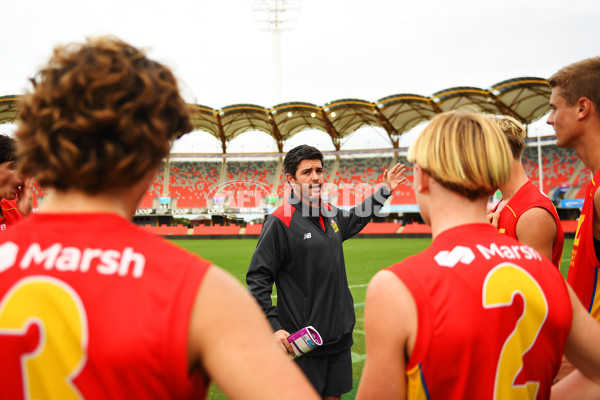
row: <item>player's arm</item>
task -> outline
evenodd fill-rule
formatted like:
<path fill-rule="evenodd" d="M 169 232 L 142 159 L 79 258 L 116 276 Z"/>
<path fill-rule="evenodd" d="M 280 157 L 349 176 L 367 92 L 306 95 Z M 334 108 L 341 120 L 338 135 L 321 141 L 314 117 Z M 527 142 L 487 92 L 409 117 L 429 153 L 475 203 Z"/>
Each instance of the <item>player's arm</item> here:
<path fill-rule="evenodd" d="M 553 243 L 557 233 L 557 227 L 553 215 L 545 209 L 540 207 L 533 207 L 522 214 L 517 222 L 516 229 L 517 238 L 520 242 L 530 246 L 548 259 L 552 260 Z"/>
<path fill-rule="evenodd" d="M 369 285 L 367 292 L 365 308 L 365 332 L 367 357 L 358 389 L 357 399 L 405 399 L 407 394 L 406 373 L 406 367 L 407 349 L 411 348 L 414 343 L 414 333 L 416 332 L 417 316 L 416 306 L 411 294 L 401 280 L 389 271 L 380 271 L 374 276 Z"/>
<path fill-rule="evenodd" d="M 211 267 L 204 279 L 195 302 L 190 322 L 188 346 L 188 354 L 189 364 L 192 368 L 200 363 L 204 369 L 229 398 L 265 400 L 270 399 L 315 399 L 319 397 L 300 370 L 272 338 L 272 332 L 264 315 L 254 300 L 239 282 L 218 267 Z"/>
<path fill-rule="evenodd" d="M 552 399 L 600 399 L 600 345 L 600 324 L 591 317 L 583 307 L 574 291 L 568 286 L 573 312 L 571 331 L 565 349 L 565 357 L 578 369 L 552 387 Z"/>

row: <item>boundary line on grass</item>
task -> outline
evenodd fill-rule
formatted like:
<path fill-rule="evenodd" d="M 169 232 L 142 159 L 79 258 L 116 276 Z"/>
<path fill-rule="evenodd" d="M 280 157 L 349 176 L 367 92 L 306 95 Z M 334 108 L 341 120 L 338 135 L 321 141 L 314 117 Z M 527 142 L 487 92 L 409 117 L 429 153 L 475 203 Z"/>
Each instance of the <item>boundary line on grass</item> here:
<path fill-rule="evenodd" d="M 352 352 L 351 351 L 352 363 L 353 364 L 364 361 L 366 359 L 366 355 Z"/>

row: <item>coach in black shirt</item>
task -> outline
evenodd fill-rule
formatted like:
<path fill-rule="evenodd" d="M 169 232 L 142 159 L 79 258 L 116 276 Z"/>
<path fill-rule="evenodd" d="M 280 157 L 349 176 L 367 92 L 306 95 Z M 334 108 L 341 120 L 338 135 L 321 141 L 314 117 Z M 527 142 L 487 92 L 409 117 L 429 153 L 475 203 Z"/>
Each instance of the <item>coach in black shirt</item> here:
<path fill-rule="evenodd" d="M 352 366 L 350 349 L 353 343 L 352 332 L 355 322 L 353 300 L 347 283 L 342 242 L 360 232 L 380 209 L 393 190 L 402 182 L 406 181 L 404 165 L 398 164 L 383 174 L 383 185 L 362 203 L 349 211 L 341 210 L 321 200 L 321 190 L 323 183 L 323 155 L 318 149 L 303 144 L 289 151 L 284 160 L 286 178 L 292 189 L 290 197 L 268 217 L 263 226 L 246 278 L 249 290 L 259 303 L 270 322 L 276 337 L 289 353 L 294 353 L 286 338 L 289 334 L 307 326 L 312 326 L 321 334 L 323 345 L 295 360 L 324 399 L 338 399 L 352 388 Z M 277 289 L 277 307 L 272 304 L 271 297 L 273 282 Z"/>

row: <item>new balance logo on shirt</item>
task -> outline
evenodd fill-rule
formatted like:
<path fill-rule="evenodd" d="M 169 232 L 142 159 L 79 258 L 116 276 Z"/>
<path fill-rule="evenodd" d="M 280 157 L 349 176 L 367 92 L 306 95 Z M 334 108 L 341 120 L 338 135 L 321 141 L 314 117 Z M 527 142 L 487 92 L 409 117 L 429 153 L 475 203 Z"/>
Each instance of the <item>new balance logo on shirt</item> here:
<path fill-rule="evenodd" d="M 311 233 L 309 232 L 307 233 L 305 233 L 304 236 L 304 240 L 310 239 L 311 237 Z"/>

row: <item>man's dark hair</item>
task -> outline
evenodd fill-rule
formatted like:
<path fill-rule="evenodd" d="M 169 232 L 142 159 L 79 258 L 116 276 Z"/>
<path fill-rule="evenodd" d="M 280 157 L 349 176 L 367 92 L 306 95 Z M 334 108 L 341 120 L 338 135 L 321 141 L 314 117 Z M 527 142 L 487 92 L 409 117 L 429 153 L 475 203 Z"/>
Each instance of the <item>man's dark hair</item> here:
<path fill-rule="evenodd" d="M 285 173 L 288 173 L 295 177 L 298 166 L 302 160 L 314 160 L 319 159 L 323 165 L 323 154 L 316 148 L 311 146 L 305 145 L 299 145 L 288 152 L 285 157 L 284 162 Z"/>
<path fill-rule="evenodd" d="M 6 135 L 0 134 L 0 164 L 10 161 L 16 161 L 16 141 L 12 138 Z"/>

